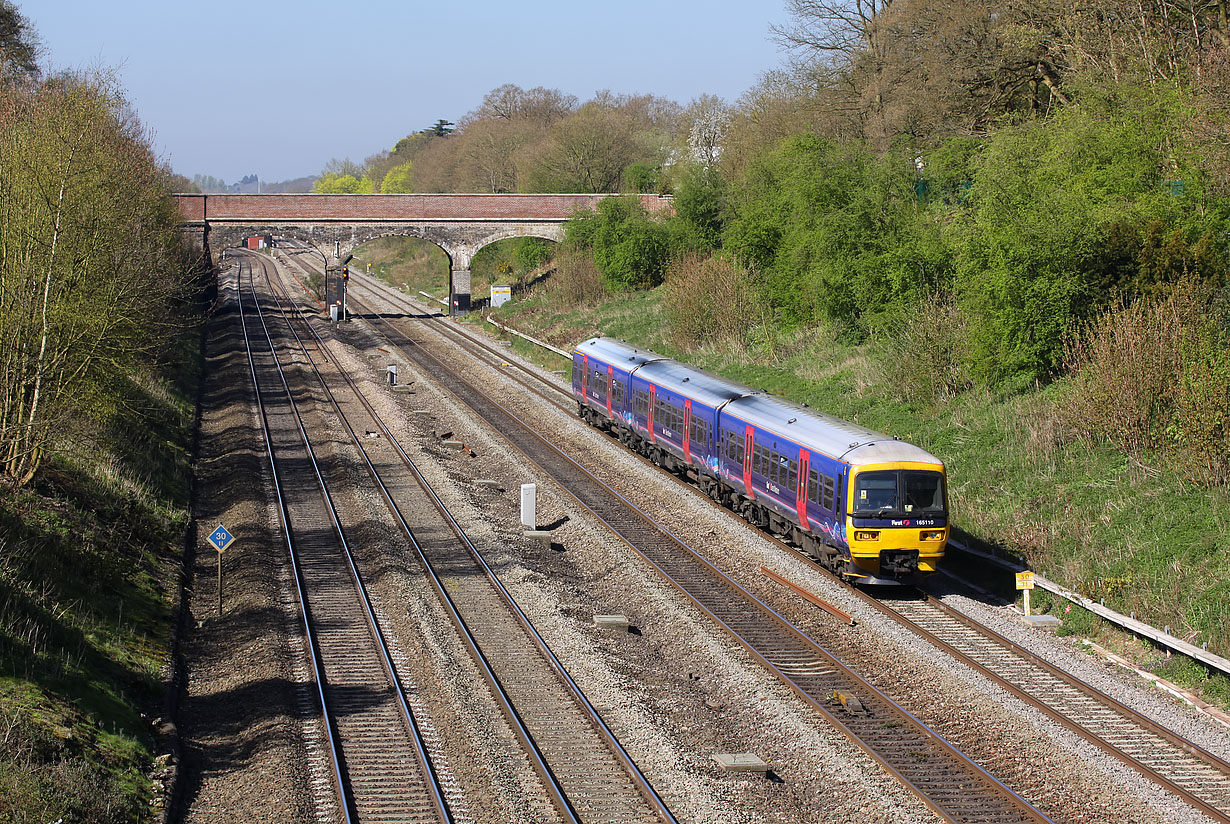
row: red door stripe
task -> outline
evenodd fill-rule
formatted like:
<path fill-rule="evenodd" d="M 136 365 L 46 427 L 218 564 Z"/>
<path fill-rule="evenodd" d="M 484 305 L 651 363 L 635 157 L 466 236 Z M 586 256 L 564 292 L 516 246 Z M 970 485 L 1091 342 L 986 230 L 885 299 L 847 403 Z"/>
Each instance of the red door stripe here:
<path fill-rule="evenodd" d="M 691 403 L 691 399 L 685 399 L 683 422 L 683 430 L 681 437 L 685 460 L 689 463 L 691 462 L 690 443 Z"/>
<path fill-rule="evenodd" d="M 798 483 L 796 493 L 796 501 L 797 519 L 801 527 L 809 532 L 811 528 L 807 513 L 807 500 L 809 457 L 809 452 L 804 449 L 800 449 L 798 465 Z"/>
<path fill-rule="evenodd" d="M 751 480 L 751 470 L 754 441 L 754 430 L 752 425 L 747 423 L 745 433 L 745 452 L 743 466 L 743 479 L 745 487 L 745 492 L 749 498 L 755 499 L 756 495 Z"/>
<path fill-rule="evenodd" d="M 614 384 L 613 366 L 608 364 L 608 384 L 606 396 L 606 408 L 608 418 L 613 418 L 612 409 L 612 399 Z"/>
<path fill-rule="evenodd" d="M 649 400 L 648 417 L 647 421 L 648 425 L 648 433 L 650 442 L 656 445 L 656 437 L 654 431 L 654 410 L 656 386 L 650 383 L 649 388 Z"/>

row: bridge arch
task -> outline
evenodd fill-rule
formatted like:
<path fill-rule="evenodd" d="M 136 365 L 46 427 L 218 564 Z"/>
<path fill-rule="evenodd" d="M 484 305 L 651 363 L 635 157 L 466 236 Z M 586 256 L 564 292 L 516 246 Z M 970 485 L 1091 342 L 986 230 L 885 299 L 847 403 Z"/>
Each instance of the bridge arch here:
<path fill-rule="evenodd" d="M 558 242 L 563 239 L 563 226 L 577 211 L 594 209 L 600 200 L 611 195 L 559 194 L 463 194 L 325 195 L 319 194 L 227 195 L 175 194 L 187 231 L 198 231 L 204 247 L 209 248 L 211 233 L 219 245 L 237 242 L 246 235 L 265 234 L 293 237 L 318 245 L 321 240 L 336 245 L 339 252 L 349 252 L 361 242 L 387 235 L 413 236 L 428 240 L 444 250 L 450 262 L 450 311 L 457 315 L 470 311 L 470 265 L 477 251 L 499 240 L 518 237 L 536 237 Z M 669 213 L 672 209 L 669 196 L 640 195 L 642 202 L 650 212 Z"/>

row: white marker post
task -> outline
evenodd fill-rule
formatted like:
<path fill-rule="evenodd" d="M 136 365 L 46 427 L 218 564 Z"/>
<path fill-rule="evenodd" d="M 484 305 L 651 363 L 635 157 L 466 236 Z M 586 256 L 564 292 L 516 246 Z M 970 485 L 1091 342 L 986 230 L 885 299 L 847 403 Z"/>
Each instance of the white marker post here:
<path fill-rule="evenodd" d="M 1034 573 L 1030 571 L 1016 573 L 1016 586 L 1017 590 L 1023 591 L 1023 596 L 1024 616 L 1029 617 L 1031 613 L 1030 594 L 1034 586 Z"/>
<path fill-rule="evenodd" d="M 521 490 L 521 522 L 527 528 L 533 530 L 537 528 L 536 517 L 536 484 L 522 484 L 520 488 Z"/>

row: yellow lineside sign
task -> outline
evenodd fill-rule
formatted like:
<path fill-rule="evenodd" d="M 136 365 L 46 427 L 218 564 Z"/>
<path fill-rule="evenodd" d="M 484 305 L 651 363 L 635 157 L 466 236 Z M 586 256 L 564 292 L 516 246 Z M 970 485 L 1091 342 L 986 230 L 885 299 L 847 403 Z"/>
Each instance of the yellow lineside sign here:
<path fill-rule="evenodd" d="M 1031 590 L 1035 587 L 1034 578 L 1034 573 L 1030 571 L 1016 573 L 1016 590 Z"/>

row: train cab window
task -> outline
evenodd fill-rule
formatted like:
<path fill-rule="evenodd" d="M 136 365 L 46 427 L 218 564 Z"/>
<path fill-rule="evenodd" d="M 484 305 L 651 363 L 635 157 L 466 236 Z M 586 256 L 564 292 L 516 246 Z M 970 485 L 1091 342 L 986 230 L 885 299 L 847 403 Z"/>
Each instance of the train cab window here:
<path fill-rule="evenodd" d="M 944 512 L 944 478 L 940 473 L 929 471 L 902 471 L 904 512 L 913 515 L 924 513 L 931 514 L 940 514 Z"/>
<path fill-rule="evenodd" d="M 897 510 L 897 487 L 898 473 L 895 471 L 865 472 L 857 476 L 855 495 L 855 513 L 868 513 L 873 514 L 880 512 L 891 513 Z"/>

